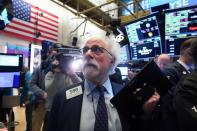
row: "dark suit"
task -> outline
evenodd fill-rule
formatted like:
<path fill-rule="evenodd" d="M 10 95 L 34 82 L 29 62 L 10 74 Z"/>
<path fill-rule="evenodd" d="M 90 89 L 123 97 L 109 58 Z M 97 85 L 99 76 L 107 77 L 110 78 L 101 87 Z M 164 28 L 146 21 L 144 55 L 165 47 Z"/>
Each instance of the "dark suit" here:
<path fill-rule="evenodd" d="M 164 73 L 165 73 L 168 78 L 169 76 L 169 78 L 173 84 L 174 84 L 176 85 L 181 78 L 182 77 L 190 73 L 185 69 L 186 68 L 182 66 L 179 62 L 176 61 L 170 64 L 164 69 Z"/>
<path fill-rule="evenodd" d="M 169 64 L 164 70 L 164 72 L 169 79 L 174 85 L 162 99 L 161 106 L 162 118 L 161 131 L 177 131 L 179 130 L 177 124 L 177 119 L 176 114 L 173 107 L 173 101 L 175 94 L 176 89 L 177 87 L 176 85 L 184 79 L 189 73 L 180 63 L 176 61 L 176 62 Z"/>
<path fill-rule="evenodd" d="M 77 96 L 67 100 L 65 96 L 66 96 L 65 93 L 68 88 L 66 89 L 64 89 L 59 92 L 54 99 L 53 105 L 51 111 L 49 118 L 48 124 L 47 131 L 79 131 L 80 127 L 80 122 L 81 110 L 82 104 L 83 94 Z M 128 131 L 130 130 L 128 124 L 119 112 L 120 121 L 121 119 L 122 129 L 124 131 Z M 112 83 L 112 85 L 113 93 L 116 94 L 119 92 L 122 87 L 121 85 L 114 83 Z M 79 83 L 81 84 L 74 85 L 69 88 L 70 89 L 74 87 L 81 85 L 83 89 L 83 83 Z"/>
<path fill-rule="evenodd" d="M 192 131 L 197 130 L 197 70 L 195 70 L 192 74 L 187 77 L 182 81 L 180 83 L 178 86 L 175 97 L 173 102 L 175 111 L 177 115 L 178 124 L 180 131 Z"/>

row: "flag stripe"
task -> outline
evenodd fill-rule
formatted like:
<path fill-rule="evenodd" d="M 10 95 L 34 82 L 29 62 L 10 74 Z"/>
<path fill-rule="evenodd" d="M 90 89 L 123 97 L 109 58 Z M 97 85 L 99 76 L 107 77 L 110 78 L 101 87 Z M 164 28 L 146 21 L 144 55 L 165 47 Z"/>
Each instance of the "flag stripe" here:
<path fill-rule="evenodd" d="M 45 37 L 42 37 L 42 36 L 38 38 L 33 37 L 35 35 L 29 34 L 26 33 L 26 34 L 23 32 L 22 31 L 9 28 L 9 29 L 5 31 L 10 32 L 16 33 L 20 35 L 23 35 L 25 39 L 25 37 L 31 37 L 33 38 L 31 39 L 36 39 L 42 41 L 42 40 L 46 40 L 54 42 L 56 42 L 52 40 Z M 13 32 L 14 31 L 16 32 Z"/>
<path fill-rule="evenodd" d="M 34 35 L 35 35 L 36 31 L 34 30 L 33 30 L 26 28 L 20 28 L 20 26 L 14 27 L 16 26 L 8 25 L 9 28 L 14 29 L 27 33 Z M 42 37 L 47 38 L 54 39 L 52 40 L 57 40 L 56 37 L 55 37 L 52 35 L 46 34 L 48 33 L 44 33 L 43 32 Z"/>
<path fill-rule="evenodd" d="M 29 36 L 34 36 L 35 35 L 35 32 L 32 32 L 27 30 L 24 30 L 25 29 L 17 28 L 17 27 L 10 26 L 8 25 L 9 26 L 9 29 L 8 29 L 9 30 L 9 29 L 12 29 L 14 31 L 14 30 L 20 31 L 21 33 L 23 33 L 25 36 L 26 34 L 28 35 L 28 34 L 30 34 Z M 46 35 L 42 34 L 42 36 L 43 38 L 50 39 L 54 41 L 57 41 L 57 39 L 47 36 Z M 12 31 L 10 30 L 10 31 Z M 24 33 L 23 32 L 24 32 Z M 26 34 L 25 34 L 26 33 Z"/>
<path fill-rule="evenodd" d="M 20 26 L 22 28 L 28 28 L 34 30 L 35 30 L 35 24 L 34 26 L 32 22 L 32 24 L 30 23 L 25 23 L 20 21 L 22 20 L 17 19 L 13 18 L 15 19 L 9 24 L 11 25 Z M 59 31 L 51 29 L 45 26 L 43 26 L 39 24 L 38 23 L 37 29 L 41 31 L 43 31 L 47 33 L 55 36 L 58 37 L 58 33 L 57 32 Z"/>
<path fill-rule="evenodd" d="M 34 40 L 41 42 L 42 40 L 46 40 L 54 42 L 57 42 L 58 40 L 58 16 L 55 15 L 48 12 L 44 10 L 29 4 L 30 3 L 25 2 L 22 0 L 13 0 L 14 16 L 17 18 L 13 18 L 13 19 L 9 25 L 8 24 L 3 32 L 9 35 L 14 35 L 17 37 L 22 38 L 27 40 L 36 41 Z M 36 35 L 39 31 L 41 35 L 37 38 L 36 39 Z"/>
<path fill-rule="evenodd" d="M 1 33 L 13 36 L 17 36 L 19 38 L 30 41 L 36 41 L 40 43 L 42 42 L 42 40 L 34 38 L 27 36 L 26 36 L 16 33 L 8 31 L 2 31 L 0 30 Z"/>
<path fill-rule="evenodd" d="M 44 13 L 49 15 L 57 19 L 58 19 L 58 16 L 55 15 L 46 11 L 39 8 L 35 6 L 31 5 L 33 9 L 39 10 Z"/>
<path fill-rule="evenodd" d="M 54 20 L 49 17 L 47 17 L 43 15 L 43 16 L 40 14 L 36 12 L 33 12 L 33 10 L 31 15 L 33 16 L 37 16 L 39 18 L 37 19 L 42 19 L 43 18 L 50 21 L 52 24 L 56 24 L 57 26 L 58 22 L 57 20 Z"/>
<path fill-rule="evenodd" d="M 51 19 L 52 20 L 56 21 L 56 23 L 58 23 L 58 19 L 51 16 L 42 12 L 38 10 L 32 9 L 31 11 L 31 15 L 35 15 L 39 17 L 45 16 L 46 17 Z"/>
<path fill-rule="evenodd" d="M 46 24 L 51 26 L 52 27 L 58 28 L 58 26 L 50 23 L 45 20 L 40 19 L 33 16 L 31 16 L 31 22 L 33 18 L 35 21 L 37 18 L 38 22 L 42 22 Z"/>
<path fill-rule="evenodd" d="M 50 27 L 46 24 L 39 21 L 38 22 L 36 26 L 35 23 L 36 22 L 31 21 L 33 22 L 30 22 L 32 26 L 33 24 L 35 29 L 35 26 L 39 27 L 39 26 L 51 31 L 55 33 L 56 32 L 58 32 L 57 28 L 51 27 L 50 25 Z"/>

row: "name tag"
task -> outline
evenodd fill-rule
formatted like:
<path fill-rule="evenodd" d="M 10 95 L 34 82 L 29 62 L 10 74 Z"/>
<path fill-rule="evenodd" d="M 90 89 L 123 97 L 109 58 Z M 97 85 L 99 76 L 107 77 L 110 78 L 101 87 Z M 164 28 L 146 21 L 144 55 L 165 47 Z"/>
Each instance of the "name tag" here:
<path fill-rule="evenodd" d="M 77 87 L 70 89 L 66 91 L 66 99 L 69 99 L 77 96 L 82 94 L 83 92 L 82 91 L 82 87 L 81 86 L 77 86 Z"/>

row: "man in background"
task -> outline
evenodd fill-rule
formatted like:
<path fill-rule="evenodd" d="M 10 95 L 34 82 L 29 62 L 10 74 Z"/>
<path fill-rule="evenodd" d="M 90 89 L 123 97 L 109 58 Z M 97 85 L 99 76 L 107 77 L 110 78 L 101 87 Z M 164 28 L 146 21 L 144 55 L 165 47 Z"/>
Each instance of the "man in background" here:
<path fill-rule="evenodd" d="M 156 63 L 161 70 L 163 71 L 166 66 L 170 63 L 170 56 L 167 54 L 160 54 L 157 59 L 156 62 Z"/>
<path fill-rule="evenodd" d="M 45 84 L 44 82 L 46 73 L 50 70 L 51 63 L 51 59 L 53 55 L 57 53 L 57 48 L 51 48 L 47 53 L 47 57 L 46 59 L 42 59 L 41 65 L 35 69 L 34 70 L 31 77 L 30 83 L 29 85 L 30 89 L 35 97 L 35 100 L 33 101 L 34 107 L 32 114 L 32 131 L 40 131 L 41 129 L 45 114 L 46 110 L 45 106 L 45 102 L 47 97 L 47 92 L 45 90 Z"/>
<path fill-rule="evenodd" d="M 181 81 L 188 75 L 192 72 L 190 70 L 193 66 L 193 59 L 191 53 L 191 48 L 192 42 L 196 39 L 192 38 L 181 43 L 180 50 L 180 55 L 177 61 L 174 62 L 169 64 L 165 69 L 164 67 L 164 72 L 168 78 L 173 84 L 174 85 L 168 92 L 162 100 L 162 129 L 163 129 L 162 131 L 170 130 L 177 131 L 178 129 L 177 125 L 177 121 L 176 114 L 173 107 L 173 99 L 176 94 L 175 92 L 177 87 L 176 85 Z"/>
<path fill-rule="evenodd" d="M 164 68 L 164 72 L 166 75 L 171 81 L 172 82 L 176 85 L 181 78 L 186 75 L 192 72 L 190 70 L 192 69 L 194 62 L 193 64 L 193 59 L 191 55 L 191 47 L 190 49 L 191 44 L 194 39 L 192 38 L 187 40 L 182 43 L 181 42 L 180 51 L 180 55 L 177 61 L 174 62 L 169 64 L 169 65 L 165 67 L 167 68 Z"/>
<path fill-rule="evenodd" d="M 194 72 L 193 72 L 177 85 L 176 90 L 176 92 L 173 103 L 174 108 L 177 115 L 178 125 L 180 131 L 193 131 L 197 129 L 197 89 L 197 38 L 195 38 L 190 48 L 192 58 L 193 58 L 195 64 L 195 68 Z"/>

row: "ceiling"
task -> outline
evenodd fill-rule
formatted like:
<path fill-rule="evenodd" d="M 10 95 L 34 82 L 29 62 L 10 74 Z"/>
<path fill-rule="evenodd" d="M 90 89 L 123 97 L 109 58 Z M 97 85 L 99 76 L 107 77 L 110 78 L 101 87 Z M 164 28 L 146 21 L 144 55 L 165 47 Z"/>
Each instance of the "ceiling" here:
<path fill-rule="evenodd" d="M 109 11 L 116 10 L 118 10 L 122 8 L 126 8 L 127 10 L 127 5 L 122 2 L 119 0 L 107 0 L 109 1 L 105 3 L 97 6 L 89 1 L 87 0 L 51 0 L 54 2 L 66 8 L 67 7 L 70 7 L 76 11 L 71 10 L 68 8 L 67 9 L 71 11 L 75 14 L 84 18 L 87 20 L 88 20 L 95 24 L 102 29 L 107 30 L 112 30 L 113 28 L 113 26 L 111 24 L 111 23 L 114 19 L 109 15 Z M 102 7 L 106 5 L 110 4 L 113 3 L 117 4 L 117 8 L 112 9 L 104 12 L 101 8 Z M 130 19 L 135 19 L 139 17 L 137 16 L 130 11 L 129 12 L 131 15 Z"/>

